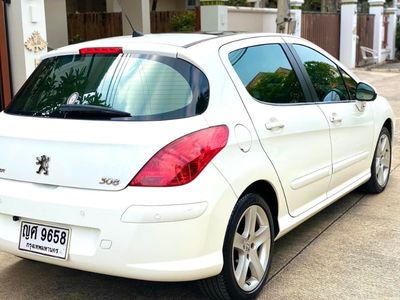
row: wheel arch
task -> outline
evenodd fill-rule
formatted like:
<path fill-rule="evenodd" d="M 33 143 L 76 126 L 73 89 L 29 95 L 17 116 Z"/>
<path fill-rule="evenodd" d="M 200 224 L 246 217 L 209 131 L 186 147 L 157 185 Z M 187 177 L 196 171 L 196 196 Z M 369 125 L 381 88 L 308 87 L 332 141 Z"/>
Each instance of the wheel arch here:
<path fill-rule="evenodd" d="M 390 138 L 393 143 L 393 120 L 392 122 L 391 118 L 387 118 L 382 127 L 382 128 L 385 127 L 387 128 L 390 134 Z"/>
<path fill-rule="evenodd" d="M 249 185 L 240 195 L 239 200 L 243 196 L 250 193 L 254 193 L 260 195 L 268 205 L 271 211 L 272 216 L 274 225 L 274 234 L 276 238 L 280 230 L 279 226 L 278 217 L 278 200 L 276 192 L 272 184 L 267 181 L 263 180 L 258 180 Z"/>

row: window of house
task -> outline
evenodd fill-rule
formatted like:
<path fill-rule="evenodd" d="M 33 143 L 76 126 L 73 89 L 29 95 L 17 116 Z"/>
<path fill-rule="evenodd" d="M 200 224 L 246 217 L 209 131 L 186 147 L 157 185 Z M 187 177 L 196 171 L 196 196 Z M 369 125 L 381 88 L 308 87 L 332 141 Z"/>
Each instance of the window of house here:
<path fill-rule="evenodd" d="M 333 102 L 351 99 L 349 95 L 338 67 L 329 59 L 320 53 L 308 47 L 297 44 L 293 45 L 309 76 L 313 86 L 317 94 L 319 101 L 324 102 Z"/>
<path fill-rule="evenodd" d="M 233 67 L 250 95 L 259 100 L 264 102 L 281 104 L 286 103 L 294 103 L 305 102 L 305 97 L 299 81 L 289 61 L 280 45 L 276 44 L 255 46 L 239 49 L 234 51 L 229 54 L 229 59 Z"/>
<path fill-rule="evenodd" d="M 186 5 L 188 9 L 192 9 L 195 8 L 195 7 L 200 5 L 199 1 L 195 0 L 187 0 Z"/>

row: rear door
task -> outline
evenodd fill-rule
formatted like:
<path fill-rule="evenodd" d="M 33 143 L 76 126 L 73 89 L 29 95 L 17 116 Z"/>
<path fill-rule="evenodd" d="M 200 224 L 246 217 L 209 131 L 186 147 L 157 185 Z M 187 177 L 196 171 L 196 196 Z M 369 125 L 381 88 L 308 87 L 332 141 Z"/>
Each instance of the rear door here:
<path fill-rule="evenodd" d="M 332 179 L 329 188 L 328 197 L 334 195 L 357 181 L 359 181 L 369 175 L 371 151 L 373 151 L 373 135 L 374 131 L 373 110 L 373 103 L 369 102 L 360 102 L 355 100 L 355 91 L 357 82 L 333 61 L 319 52 L 305 45 L 296 44 L 292 44 L 293 48 L 308 76 L 307 80 L 313 88 L 313 95 L 319 107 L 329 122 L 332 145 Z"/>
<path fill-rule="evenodd" d="M 45 59 L 37 68 L 18 93 L 9 107 L 0 116 L 0 178 L 50 185 L 92 189 L 119 190 L 124 189 L 135 175 L 154 154 L 167 144 L 181 136 L 208 126 L 201 114 L 206 110 L 208 103 L 209 87 L 207 78 L 199 69 L 186 61 L 172 57 L 134 53 L 118 53 L 111 54 L 95 53 L 57 56 Z M 91 51 L 103 50 L 108 48 L 92 48 Z"/>
<path fill-rule="evenodd" d="M 250 115 L 263 148 L 276 170 L 284 190 L 290 214 L 296 216 L 304 212 L 325 199 L 331 176 L 331 148 L 329 134 L 329 126 L 325 117 L 317 105 L 309 101 L 311 98 L 298 67 L 294 62 L 281 38 L 274 37 L 245 40 L 221 47 L 220 55 L 236 86 Z"/>

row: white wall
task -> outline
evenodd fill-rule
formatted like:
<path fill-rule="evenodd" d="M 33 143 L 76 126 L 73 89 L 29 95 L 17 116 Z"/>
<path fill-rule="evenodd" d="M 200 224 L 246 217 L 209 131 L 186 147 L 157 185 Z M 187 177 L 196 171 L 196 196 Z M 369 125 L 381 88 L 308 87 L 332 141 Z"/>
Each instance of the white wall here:
<path fill-rule="evenodd" d="M 251 32 L 263 32 L 276 33 L 276 25 L 277 9 L 269 8 L 256 8 L 244 7 L 222 6 L 201 6 L 201 31 L 228 31 Z"/>
<path fill-rule="evenodd" d="M 26 49 L 24 45 L 25 41 L 31 36 L 34 31 L 38 31 L 43 39 L 46 40 L 46 28 L 45 17 L 44 0 L 15 0 L 6 6 L 8 18 L 9 41 L 10 53 L 11 73 L 13 84 L 13 90 L 15 94 L 36 67 L 36 60 L 48 50 L 46 49 L 38 53 L 31 52 Z"/>
<path fill-rule="evenodd" d="M 277 9 L 269 8 L 260 8 L 238 7 L 228 7 L 228 30 L 231 31 L 259 32 L 269 32 L 273 33 L 276 32 L 276 25 Z"/>
<path fill-rule="evenodd" d="M 129 17 L 135 30 L 144 33 L 150 33 L 150 0 L 139 0 L 141 1 L 135 0 L 136 1 L 128 0 L 120 0 L 120 5 L 122 9 L 123 17 L 123 34 L 128 35 L 132 34 L 131 28 L 125 16 L 125 13 Z"/>
<path fill-rule="evenodd" d="M 122 10 L 117 0 L 107 0 L 106 4 L 107 10 L 107 12 L 121 12 Z"/>
<path fill-rule="evenodd" d="M 48 45 L 49 48 L 54 49 L 67 45 L 68 45 L 68 31 L 67 22 L 66 5 L 65 0 L 44 0 L 45 8 L 46 22 Z"/>
<path fill-rule="evenodd" d="M 341 8 L 340 25 L 341 30 L 340 35 L 340 60 L 346 67 L 350 68 L 354 68 L 356 63 L 357 39 L 357 4 L 352 1 L 354 0 L 342 0 Z"/>

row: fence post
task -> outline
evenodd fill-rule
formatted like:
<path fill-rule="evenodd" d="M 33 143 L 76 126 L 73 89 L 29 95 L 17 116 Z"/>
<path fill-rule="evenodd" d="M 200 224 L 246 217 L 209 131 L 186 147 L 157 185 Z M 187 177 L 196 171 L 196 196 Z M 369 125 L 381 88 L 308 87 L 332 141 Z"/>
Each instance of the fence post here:
<path fill-rule="evenodd" d="M 378 62 L 383 62 L 384 58 L 382 54 L 383 29 L 383 10 L 384 10 L 383 6 L 385 2 L 385 0 L 368 0 L 369 6 L 369 13 L 374 15 L 374 37 L 373 48 L 378 54 Z"/>
<path fill-rule="evenodd" d="M 304 0 L 290 0 L 290 3 L 291 13 L 294 15 L 295 27 L 293 34 L 294 35 L 300 37 L 301 37 L 301 32 L 302 14 L 302 10 L 301 8 L 304 3 Z"/>
<path fill-rule="evenodd" d="M 394 60 L 395 58 L 396 49 L 396 45 L 395 41 L 396 37 L 397 15 L 396 17 L 397 8 L 388 8 L 384 11 L 389 15 L 389 20 L 387 37 L 388 46 L 386 46 L 390 49 L 389 58 L 390 60 Z"/>
<path fill-rule="evenodd" d="M 135 30 L 146 34 L 151 32 L 150 25 L 150 2 L 147 0 L 132 1 L 130 0 L 120 0 L 117 2 L 121 5 L 122 13 L 123 34 L 125 35 L 132 34 L 132 30 L 130 25 L 125 15 L 129 18 Z"/>
<path fill-rule="evenodd" d="M 64 0 L 45 0 L 45 5 L 46 23 L 48 44 L 49 50 L 58 48 L 64 46 L 68 45 L 68 26 L 67 22 L 66 1 Z"/>
<path fill-rule="evenodd" d="M 356 59 L 357 29 L 357 0 L 342 0 L 341 3 L 340 33 L 340 61 L 346 66 L 350 68 L 354 68 L 356 63 Z"/>

